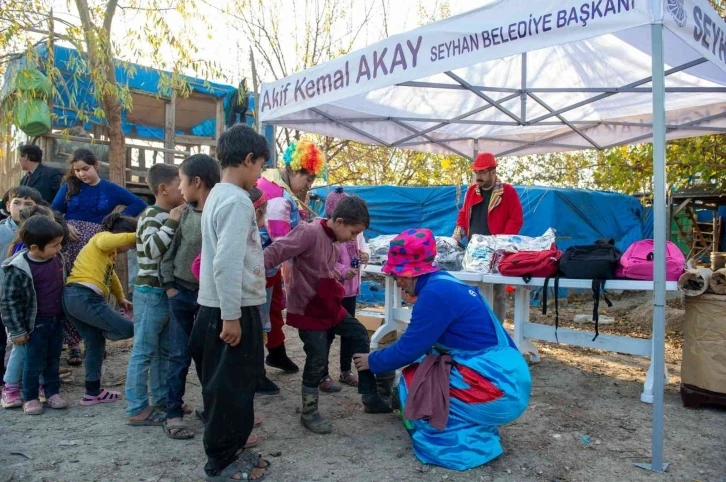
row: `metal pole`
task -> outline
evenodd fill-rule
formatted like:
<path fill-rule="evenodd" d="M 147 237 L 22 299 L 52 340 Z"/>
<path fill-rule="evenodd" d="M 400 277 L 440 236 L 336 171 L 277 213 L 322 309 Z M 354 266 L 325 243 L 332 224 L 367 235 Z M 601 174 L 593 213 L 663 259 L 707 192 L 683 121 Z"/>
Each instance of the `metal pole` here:
<path fill-rule="evenodd" d="M 634 465 L 654 472 L 663 473 L 669 465 L 663 462 L 664 410 L 664 388 L 665 314 L 665 303 L 666 291 L 665 287 L 666 241 L 666 164 L 665 155 L 666 137 L 665 114 L 665 83 L 663 39 L 663 24 L 652 24 L 651 29 L 652 52 L 653 114 L 653 165 L 654 181 L 653 186 L 654 252 L 654 301 L 652 339 L 652 361 L 654 370 L 653 391 L 654 395 L 651 460 L 651 464 L 643 463 Z"/>
<path fill-rule="evenodd" d="M 521 112 L 520 116 L 522 121 L 521 125 L 526 125 L 527 117 L 527 54 L 528 53 L 524 52 L 521 57 L 522 69 L 521 76 L 521 85 L 522 91 L 520 100 L 521 102 Z"/>

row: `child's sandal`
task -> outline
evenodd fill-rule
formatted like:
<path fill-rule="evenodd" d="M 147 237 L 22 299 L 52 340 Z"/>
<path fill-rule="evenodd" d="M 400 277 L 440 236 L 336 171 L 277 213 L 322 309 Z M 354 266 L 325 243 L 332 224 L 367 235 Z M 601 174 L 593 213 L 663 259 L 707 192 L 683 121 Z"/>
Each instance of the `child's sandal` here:
<path fill-rule="evenodd" d="M 98 396 L 91 396 L 87 394 L 84 395 L 80 403 L 83 406 L 90 406 L 102 403 L 110 403 L 120 401 L 121 395 L 119 392 L 109 391 L 103 388 Z"/>

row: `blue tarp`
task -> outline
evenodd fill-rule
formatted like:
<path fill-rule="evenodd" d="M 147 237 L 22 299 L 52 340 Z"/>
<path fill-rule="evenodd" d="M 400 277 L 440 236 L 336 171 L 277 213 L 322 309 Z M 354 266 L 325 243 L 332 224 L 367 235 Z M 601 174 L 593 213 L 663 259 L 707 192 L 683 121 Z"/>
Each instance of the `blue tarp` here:
<path fill-rule="evenodd" d="M 76 50 L 54 45 L 55 65 L 60 72 L 62 78 L 56 81 L 56 94 L 54 98 L 54 113 L 57 117 L 54 123 L 53 128 L 63 128 L 81 125 L 90 132 L 93 123 L 102 124 L 106 121 L 92 114 L 99 108 L 93 92 L 94 86 L 89 76 L 77 74 L 87 71 L 83 65 L 87 62 Z M 168 97 L 170 92 L 164 90 L 164 78 L 169 78 L 172 73 L 121 61 L 116 61 L 116 78 L 118 83 L 126 86 L 131 90 L 155 96 Z M 235 87 L 209 82 L 194 77 L 182 76 L 192 91 L 218 98 L 225 97 L 225 105 L 229 100 L 229 93 L 236 91 Z M 151 140 L 163 140 L 163 127 L 136 125 L 127 121 L 125 111 L 122 116 L 124 134 Z M 2 91 L 2 98 L 8 93 L 16 71 L 25 68 L 27 61 L 26 57 L 22 56 L 9 63 Z M 48 48 L 43 44 L 36 47 L 35 51 L 39 58 L 44 60 L 48 58 Z M 82 123 L 77 114 L 79 110 L 87 112 L 91 122 Z M 208 126 L 201 127 L 209 135 L 214 134 L 214 120 L 211 119 L 211 131 Z M 189 134 L 193 132 L 180 132 L 178 134 Z"/>
<path fill-rule="evenodd" d="M 572 245 L 589 244 L 600 238 L 614 238 L 618 247 L 624 251 L 630 244 L 643 238 L 643 230 L 641 222 L 643 207 L 637 198 L 616 193 L 540 187 L 520 187 L 516 187 L 522 203 L 524 214 L 524 224 L 521 234 L 529 236 L 540 236 L 550 227 L 556 230 L 558 247 L 563 250 Z M 367 202 L 371 216 L 371 227 L 366 233 L 368 238 L 386 234 L 396 234 L 407 228 L 423 227 L 431 229 L 435 235 L 451 235 L 454 229 L 457 214 L 461 206 L 466 187 L 462 187 L 457 203 L 457 190 L 455 186 L 433 187 L 407 187 L 378 186 L 374 187 L 345 187 L 346 192 L 360 196 Z M 313 203 L 313 209 L 322 214 L 324 199 L 333 187 L 313 190 L 321 199 Z"/>

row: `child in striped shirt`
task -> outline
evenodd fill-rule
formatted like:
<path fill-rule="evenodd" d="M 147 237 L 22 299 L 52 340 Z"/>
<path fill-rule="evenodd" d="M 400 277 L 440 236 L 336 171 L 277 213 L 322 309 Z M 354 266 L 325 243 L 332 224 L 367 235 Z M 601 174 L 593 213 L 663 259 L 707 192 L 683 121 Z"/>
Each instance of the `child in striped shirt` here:
<path fill-rule="evenodd" d="M 159 266 L 163 256 L 171 245 L 184 208 L 183 199 L 179 188 L 180 182 L 178 166 L 159 163 L 150 168 L 147 177 L 149 185 L 156 198 L 156 203 L 148 208 L 140 215 L 136 236 L 136 246 L 139 269 L 134 288 L 134 343 L 128 367 L 125 391 L 127 402 L 127 421 L 129 425 L 140 426 L 161 425 L 166 417 L 167 380 L 169 361 L 169 321 L 170 317 L 168 299 L 159 278 Z M 149 402 L 149 384 L 151 393 L 151 406 Z"/>

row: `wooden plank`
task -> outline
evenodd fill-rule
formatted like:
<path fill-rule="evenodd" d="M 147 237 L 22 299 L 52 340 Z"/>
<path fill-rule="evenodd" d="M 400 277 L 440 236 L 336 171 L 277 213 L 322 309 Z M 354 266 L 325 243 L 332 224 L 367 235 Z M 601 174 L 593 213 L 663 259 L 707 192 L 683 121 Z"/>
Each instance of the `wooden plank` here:
<path fill-rule="evenodd" d="M 215 144 L 212 146 L 210 146 L 210 154 L 214 157 L 216 154 L 216 148 L 217 144 L 216 142 L 224 131 L 225 129 L 225 118 L 223 100 L 222 98 L 218 98 L 216 102 L 215 127 Z"/>
<path fill-rule="evenodd" d="M 212 147 L 216 146 L 217 140 L 208 137 L 204 137 L 189 135 L 175 135 L 176 143 L 177 144 L 188 146 L 207 146 Z"/>
<path fill-rule="evenodd" d="M 164 134 L 164 147 L 168 150 L 175 150 L 176 104 L 176 93 L 173 91 L 170 99 L 166 102 L 165 107 Z M 168 164 L 174 164 L 174 156 L 171 152 L 166 152 L 164 162 Z"/>
<path fill-rule="evenodd" d="M 44 137 L 49 137 L 59 139 L 92 144 L 106 145 L 110 145 L 109 141 L 83 137 L 65 135 L 57 133 L 49 133 L 44 135 Z M 188 151 L 184 150 L 168 149 L 160 147 L 156 147 L 131 143 L 125 143 L 126 148 L 132 147 L 145 150 L 153 150 L 166 153 L 172 153 L 179 156 L 188 156 Z"/>

